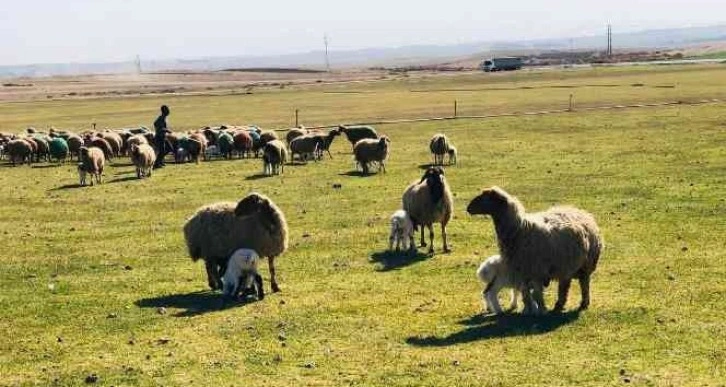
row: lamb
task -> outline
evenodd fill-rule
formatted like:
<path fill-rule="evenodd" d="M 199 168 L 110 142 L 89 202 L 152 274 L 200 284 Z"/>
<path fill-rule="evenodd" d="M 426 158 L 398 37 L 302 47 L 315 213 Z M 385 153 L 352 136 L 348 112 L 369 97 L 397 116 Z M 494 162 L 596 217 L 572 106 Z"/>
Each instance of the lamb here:
<path fill-rule="evenodd" d="M 371 163 L 376 162 L 379 164 L 379 170 L 385 173 L 385 162 L 388 156 L 390 140 L 385 135 L 378 139 L 362 139 L 356 143 L 353 149 L 355 160 L 361 166 L 363 173 L 368 175 Z"/>
<path fill-rule="evenodd" d="M 342 125 L 338 128 L 341 133 L 344 133 L 351 144 L 353 146 L 359 141 L 363 139 L 377 139 L 378 135 L 374 128 L 369 126 L 342 126 Z"/>
<path fill-rule="evenodd" d="M 404 210 L 396 210 L 390 218 L 391 227 L 389 241 L 389 251 L 393 251 L 394 242 L 396 247 L 396 251 L 399 251 L 402 244 L 404 250 L 411 250 L 414 246 L 414 228 L 413 223 L 407 212 Z"/>
<path fill-rule="evenodd" d="M 26 162 L 29 164 L 32 162 L 32 148 L 30 143 L 23 139 L 16 139 L 8 142 L 6 147 L 6 151 L 13 166 L 15 166 L 18 162 L 22 164 Z"/>
<path fill-rule="evenodd" d="M 449 141 L 446 135 L 440 133 L 434 135 L 430 141 L 429 147 L 431 152 L 433 156 L 433 165 L 444 165 L 444 155 L 448 154 L 449 148 Z"/>
<path fill-rule="evenodd" d="M 448 157 L 448 161 L 449 165 L 456 165 L 457 163 L 457 153 L 458 153 L 457 149 L 454 145 L 450 144 L 449 143 Z"/>
<path fill-rule="evenodd" d="M 453 197 L 441 167 L 429 167 L 424 174 L 419 182 L 415 182 L 408 186 L 402 197 L 403 209 L 408 213 L 416 227 L 421 226 L 421 246 L 425 248 L 424 226 L 428 227 L 430 243 L 429 254 L 434 254 L 433 242 L 434 235 L 432 223 L 440 223 L 442 232 L 444 252 L 450 252 L 447 241 L 446 226 L 451 219 L 454 210 L 453 203 Z"/>
<path fill-rule="evenodd" d="M 268 175 L 284 173 L 284 164 L 287 158 L 287 150 L 281 140 L 275 140 L 266 144 L 263 149 L 263 174 Z"/>
<path fill-rule="evenodd" d="M 81 187 L 86 185 L 86 174 L 91 174 L 90 184 L 93 185 L 93 179 L 95 176 L 96 183 L 101 184 L 105 160 L 103 152 L 100 148 L 94 147 L 81 147 L 80 152 L 80 161 L 78 165 L 78 170 L 80 183 Z"/>
<path fill-rule="evenodd" d="M 493 187 L 485 190 L 470 202 L 467 208 L 468 213 L 474 215 L 490 215 L 493 220 L 501 257 L 506 263 L 532 290 L 532 295 L 528 291 L 522 292 L 525 303 L 525 312 L 539 314 L 546 310 L 543 294 L 543 289 L 551 279 L 559 280 L 558 298 L 553 310 L 560 311 L 564 308 L 572 278 L 578 278 L 580 285 L 582 298 L 579 308 L 583 310 L 588 308 L 590 301 L 589 292 L 590 278 L 596 267 L 604 244 L 597 225 L 592 215 L 582 210 L 572 207 L 553 207 L 543 212 L 527 214 L 519 200 L 498 187 Z"/>
<path fill-rule="evenodd" d="M 522 286 L 521 281 L 519 281 L 514 272 L 510 270 L 506 262 L 502 259 L 500 255 L 494 255 L 485 260 L 479 267 L 476 274 L 480 281 L 485 285 L 485 289 L 481 292 L 486 306 L 486 310 L 498 314 L 502 314 L 502 309 L 499 303 L 498 294 L 501 289 L 507 288 L 511 288 L 511 293 L 510 310 L 517 310 L 517 292 Z"/>
<path fill-rule="evenodd" d="M 324 140 L 322 138 L 312 135 L 304 135 L 293 139 L 290 145 L 291 157 L 291 161 L 294 160 L 295 154 L 300 155 L 300 160 L 306 162 L 309 157 L 316 161 L 317 159 L 318 150 L 322 145 Z"/>
<path fill-rule="evenodd" d="M 205 262 L 209 286 L 214 290 L 222 288 L 220 273 L 226 271 L 227 261 L 234 251 L 240 248 L 254 249 L 260 256 L 268 258 L 272 292 L 279 292 L 274 263 L 275 258 L 285 252 L 288 246 L 288 228 L 283 212 L 267 197 L 258 193 L 251 193 L 237 203 L 231 202 L 220 202 L 201 207 L 185 224 L 183 230 L 188 252 L 194 262 L 202 258 Z"/>
<path fill-rule="evenodd" d="M 229 259 L 227 267 L 223 277 L 223 295 L 227 298 L 235 297 L 241 293 L 240 297 L 243 299 L 248 295 L 250 291 L 254 292 L 253 287 L 256 288 L 256 293 L 258 300 L 264 299 L 263 281 L 261 276 L 258 271 L 259 256 L 254 250 L 242 248 L 235 251 Z"/>
<path fill-rule="evenodd" d="M 147 144 L 142 144 L 140 145 L 132 145 L 130 149 L 130 158 L 136 169 L 137 178 L 150 177 L 152 173 L 153 166 L 156 159 L 156 155 L 153 148 Z"/>

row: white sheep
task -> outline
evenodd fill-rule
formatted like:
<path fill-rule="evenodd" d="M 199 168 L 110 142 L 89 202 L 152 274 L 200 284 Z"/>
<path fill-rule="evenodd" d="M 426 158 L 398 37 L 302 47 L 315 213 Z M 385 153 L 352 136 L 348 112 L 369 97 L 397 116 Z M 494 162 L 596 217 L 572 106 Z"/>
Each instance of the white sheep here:
<path fill-rule="evenodd" d="M 479 267 L 476 273 L 480 281 L 486 286 L 482 292 L 482 296 L 486 306 L 486 310 L 498 314 L 502 314 L 502 309 L 499 303 L 498 294 L 501 289 L 507 288 L 511 288 L 511 293 L 510 310 L 517 310 L 517 291 L 522 287 L 515 274 L 507 265 L 500 255 L 494 255 L 485 260 Z"/>
<path fill-rule="evenodd" d="M 407 212 L 401 209 L 394 212 L 390 219 L 390 225 L 391 225 L 389 241 L 389 250 L 392 251 L 395 242 L 396 251 L 399 251 L 402 244 L 404 250 L 408 250 L 415 247 L 414 236 L 414 228 L 413 223 Z"/>
<path fill-rule="evenodd" d="M 235 297 L 238 295 L 243 299 L 251 292 L 256 293 L 258 300 L 264 299 L 263 281 L 261 276 L 258 271 L 259 257 L 255 250 L 244 248 L 235 250 L 229 260 L 223 278 L 223 293 L 226 298 Z"/>

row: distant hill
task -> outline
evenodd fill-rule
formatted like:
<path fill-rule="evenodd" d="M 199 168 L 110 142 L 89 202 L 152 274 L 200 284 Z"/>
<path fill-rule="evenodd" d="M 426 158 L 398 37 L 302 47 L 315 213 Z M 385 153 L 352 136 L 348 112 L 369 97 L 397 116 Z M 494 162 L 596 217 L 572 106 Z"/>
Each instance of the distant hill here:
<path fill-rule="evenodd" d="M 448 45 L 415 45 L 392 48 L 377 48 L 343 51 L 331 51 L 330 60 L 333 67 L 339 69 L 343 68 L 423 64 L 463 57 L 500 55 L 513 52 L 518 53 L 549 50 L 575 49 L 597 49 L 605 46 L 605 36 L 588 36 L 560 39 L 548 39 L 521 41 L 501 41 Z M 142 65 L 143 71 L 213 71 L 225 69 L 256 68 L 269 68 L 273 67 L 319 69 L 323 68 L 324 58 L 323 50 L 303 53 L 273 56 L 247 57 L 214 57 L 190 59 L 144 61 Z M 620 34 L 615 33 L 613 37 L 614 46 L 619 49 L 626 48 L 676 48 L 713 41 L 726 41 L 726 25 L 717 26 L 654 30 Z M 32 77 L 58 75 L 71 75 L 105 73 L 131 73 L 136 71 L 135 63 L 130 61 L 111 63 L 81 63 L 41 64 L 10 66 L 0 66 L 0 77 Z"/>

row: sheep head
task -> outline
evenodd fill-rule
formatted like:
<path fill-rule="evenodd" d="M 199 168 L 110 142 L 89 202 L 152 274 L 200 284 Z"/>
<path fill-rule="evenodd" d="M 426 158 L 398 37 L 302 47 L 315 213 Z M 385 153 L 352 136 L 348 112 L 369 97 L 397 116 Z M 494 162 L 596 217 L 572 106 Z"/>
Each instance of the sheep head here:
<path fill-rule="evenodd" d="M 424 174 L 419 184 L 425 182 L 429 189 L 432 203 L 437 204 L 442 198 L 444 194 L 444 172 L 443 168 L 439 167 L 429 167 Z"/>
<path fill-rule="evenodd" d="M 472 215 L 489 215 L 496 216 L 505 212 L 510 206 L 510 196 L 505 191 L 498 187 L 494 186 L 483 190 L 481 194 L 474 198 L 467 207 L 467 212 Z"/>
<path fill-rule="evenodd" d="M 385 136 L 381 136 L 379 140 L 379 146 L 384 149 L 388 147 L 391 141 L 390 140 L 387 136 L 383 135 Z M 441 173 L 443 174 L 443 169 Z"/>
<path fill-rule="evenodd" d="M 265 227 L 268 231 L 272 233 L 276 231 L 278 227 L 276 220 L 275 211 L 268 198 L 260 194 L 253 192 L 246 197 L 239 201 L 237 206 L 235 209 L 235 215 L 239 217 L 254 215 L 258 215 L 258 219 Z"/>

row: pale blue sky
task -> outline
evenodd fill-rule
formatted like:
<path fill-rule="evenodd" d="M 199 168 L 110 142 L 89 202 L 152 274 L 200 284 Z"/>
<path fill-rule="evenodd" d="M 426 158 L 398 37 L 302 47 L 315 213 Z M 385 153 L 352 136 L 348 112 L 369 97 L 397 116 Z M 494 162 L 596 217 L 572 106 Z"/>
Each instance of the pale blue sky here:
<path fill-rule="evenodd" d="M 303 52 L 322 48 L 322 35 L 330 34 L 331 49 L 339 50 L 373 47 L 388 47 L 415 44 L 442 44 L 500 40 L 513 40 L 602 34 L 606 23 L 610 20 L 616 33 L 664 27 L 704 26 L 726 22 L 726 0 L 548 0 L 513 0 L 503 1 L 481 0 L 419 1 L 370 0 L 348 1 L 299 0 L 295 1 L 265 0 L 246 1 L 218 0 L 192 1 L 176 0 L 0 0 L 0 65 L 55 62 L 127 61 L 139 54 L 144 59 L 186 58 L 227 55 L 262 55 Z"/>

